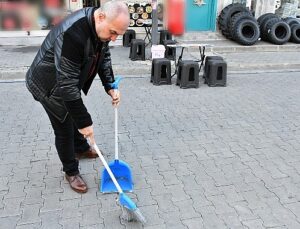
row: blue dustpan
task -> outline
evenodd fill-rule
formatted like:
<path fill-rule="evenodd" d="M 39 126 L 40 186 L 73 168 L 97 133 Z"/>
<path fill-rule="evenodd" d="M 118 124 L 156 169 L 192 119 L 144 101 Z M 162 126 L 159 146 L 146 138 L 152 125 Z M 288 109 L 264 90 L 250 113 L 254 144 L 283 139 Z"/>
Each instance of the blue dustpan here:
<path fill-rule="evenodd" d="M 115 108 L 115 160 L 111 162 L 108 164 L 110 169 L 114 175 L 117 181 L 124 192 L 131 192 L 133 189 L 133 183 L 131 169 L 129 165 L 123 161 L 119 160 L 118 157 L 118 110 L 116 106 Z M 118 192 L 117 188 L 111 178 L 111 177 L 106 169 L 104 168 L 102 172 L 102 176 L 101 180 L 100 191 L 104 193 L 111 193 Z M 118 89 L 118 85 L 121 79 L 121 77 L 116 77 L 115 81 L 112 85 L 111 83 L 112 88 L 116 90 Z"/>
<path fill-rule="evenodd" d="M 123 161 L 119 160 L 115 160 L 109 163 L 109 167 L 114 175 L 120 186 L 124 192 L 131 192 L 133 189 L 133 184 L 132 179 L 131 170 L 127 163 Z M 100 191 L 103 193 L 107 193 L 118 192 L 118 191 L 106 169 L 103 169 L 102 173 L 102 177 Z"/>

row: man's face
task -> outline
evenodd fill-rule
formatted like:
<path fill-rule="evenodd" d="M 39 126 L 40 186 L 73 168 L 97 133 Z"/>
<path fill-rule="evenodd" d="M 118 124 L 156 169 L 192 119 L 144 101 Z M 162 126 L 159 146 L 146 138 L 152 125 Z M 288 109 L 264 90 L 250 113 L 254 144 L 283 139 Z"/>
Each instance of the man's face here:
<path fill-rule="evenodd" d="M 121 14 L 116 17 L 111 19 L 106 16 L 105 14 L 101 13 L 100 14 L 95 20 L 96 32 L 99 38 L 102 42 L 113 41 L 115 41 L 119 35 L 123 35 L 126 31 L 128 27 L 129 23 L 129 19 L 128 18 L 125 14 Z"/>

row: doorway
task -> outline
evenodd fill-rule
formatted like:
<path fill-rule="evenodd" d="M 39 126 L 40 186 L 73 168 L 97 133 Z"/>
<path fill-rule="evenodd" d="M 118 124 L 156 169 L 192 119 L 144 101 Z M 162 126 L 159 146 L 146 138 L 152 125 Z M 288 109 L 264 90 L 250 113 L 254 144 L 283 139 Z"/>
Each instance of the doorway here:
<path fill-rule="evenodd" d="M 215 31 L 216 18 L 216 14 L 217 0 L 187 0 L 186 3 L 186 31 Z"/>
<path fill-rule="evenodd" d="M 100 5 L 100 0 L 83 0 L 83 7 L 99 7 Z"/>

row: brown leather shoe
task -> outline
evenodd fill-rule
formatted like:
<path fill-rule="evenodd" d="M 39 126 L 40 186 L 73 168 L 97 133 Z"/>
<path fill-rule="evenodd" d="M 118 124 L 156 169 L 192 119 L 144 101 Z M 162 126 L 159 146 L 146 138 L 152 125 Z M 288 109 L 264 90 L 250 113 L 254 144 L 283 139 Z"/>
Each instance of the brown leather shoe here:
<path fill-rule="evenodd" d="M 70 185 L 70 186 L 75 192 L 80 193 L 86 193 L 88 190 L 86 183 L 85 183 L 80 174 L 78 174 L 74 176 L 69 176 L 66 174 L 65 176 Z"/>
<path fill-rule="evenodd" d="M 82 159 L 88 158 L 92 159 L 90 158 L 95 158 L 99 157 L 94 148 L 90 147 L 88 150 L 82 153 L 76 153 L 75 157 L 77 160 Z"/>

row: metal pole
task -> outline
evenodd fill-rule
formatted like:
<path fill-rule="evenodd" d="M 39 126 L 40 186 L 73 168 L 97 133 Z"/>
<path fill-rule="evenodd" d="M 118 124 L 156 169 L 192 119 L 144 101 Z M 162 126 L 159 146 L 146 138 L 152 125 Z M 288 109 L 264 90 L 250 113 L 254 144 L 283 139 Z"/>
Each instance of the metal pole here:
<path fill-rule="evenodd" d="M 152 40 L 152 45 L 157 45 L 158 43 L 158 26 L 157 9 L 157 0 L 152 0 L 152 30 L 151 34 Z"/>

